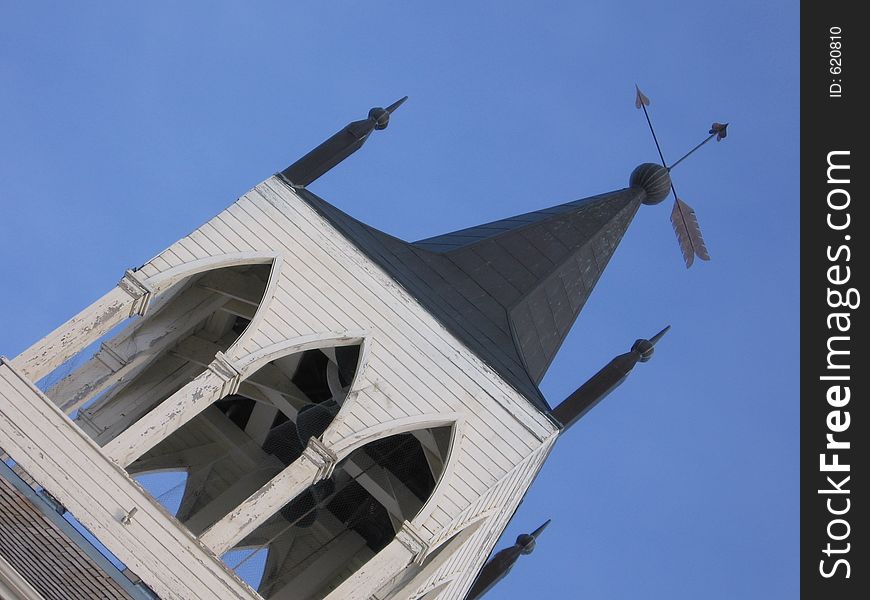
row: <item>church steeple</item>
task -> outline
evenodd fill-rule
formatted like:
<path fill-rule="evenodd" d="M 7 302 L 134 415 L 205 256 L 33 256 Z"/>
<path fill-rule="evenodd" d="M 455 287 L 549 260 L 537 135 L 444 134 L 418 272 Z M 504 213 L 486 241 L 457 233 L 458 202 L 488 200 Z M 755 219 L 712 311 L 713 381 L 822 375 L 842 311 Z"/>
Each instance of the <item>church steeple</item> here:
<path fill-rule="evenodd" d="M 417 246 L 441 254 L 481 287 L 493 301 L 482 308 L 493 322 L 506 321 L 519 358 L 532 381 L 536 384 L 540 382 L 641 203 L 642 195 L 637 189 L 629 189 L 576 201 L 418 242 Z"/>
<path fill-rule="evenodd" d="M 412 243 L 403 241 L 361 223 L 310 192 L 305 186 L 359 148 L 374 130 L 384 128 L 397 103 L 350 124 L 281 173 L 263 181 L 216 216 L 122 279 L 116 287 L 11 361 L 0 357 L 0 450 L 68 510 L 158 595 L 203 600 L 217 597 L 330 600 L 464 598 L 492 545 L 518 506 L 559 435 L 651 354 L 655 339 L 638 341 L 552 411 L 537 387 L 641 204 L 661 202 L 671 187 L 666 167 L 647 164 L 634 169 L 627 188 Z M 521 554 L 530 552 L 543 526 L 495 556 L 472 589 L 472 598 L 493 586 Z M 168 492 L 144 478 L 155 472 L 174 474 Z M 55 564 L 19 565 L 34 576 L 59 572 Z M 23 533 L 19 537 L 37 556 L 46 543 Z M 262 571 L 245 576 L 257 594 L 238 579 L 256 559 Z M 65 576 L 59 589 L 76 589 L 77 581 Z"/>

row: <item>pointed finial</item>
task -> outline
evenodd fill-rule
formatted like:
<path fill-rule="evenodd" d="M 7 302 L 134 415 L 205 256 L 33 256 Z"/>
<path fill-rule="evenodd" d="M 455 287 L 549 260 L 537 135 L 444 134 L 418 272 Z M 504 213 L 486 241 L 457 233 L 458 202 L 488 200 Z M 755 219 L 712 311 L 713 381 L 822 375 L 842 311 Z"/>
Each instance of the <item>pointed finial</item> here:
<path fill-rule="evenodd" d="M 581 418 L 600 401 L 620 385 L 628 376 L 638 362 L 647 362 L 652 357 L 654 345 L 659 341 L 670 328 L 669 324 L 649 340 L 645 339 L 636 340 L 629 351 L 616 357 L 594 375 L 551 411 L 550 415 L 562 426 L 561 433 L 563 433 Z"/>
<path fill-rule="evenodd" d="M 550 523 L 551 523 L 552 519 L 548 519 L 547 521 L 540 526 L 530 534 L 533 538 L 537 539 L 537 538 L 547 527 Z"/>
<path fill-rule="evenodd" d="M 649 361 L 653 354 L 655 344 L 670 330 L 671 326 L 667 324 L 667 326 L 648 340 L 646 339 L 640 339 L 636 340 L 631 349 L 631 350 L 640 354 L 639 362 L 645 362 Z"/>
<path fill-rule="evenodd" d="M 385 110 L 391 114 L 406 101 L 408 100 L 408 96 L 406 95 L 389 106 Z"/>
<path fill-rule="evenodd" d="M 521 554 L 527 555 L 532 553 L 535 548 L 537 538 L 551 522 L 549 518 L 545 523 L 529 534 L 522 534 L 517 537 L 515 545 L 520 549 Z"/>
<path fill-rule="evenodd" d="M 390 115 L 409 98 L 405 95 L 404 97 L 390 105 L 386 109 L 378 107 L 379 108 L 372 108 L 369 112 L 369 119 L 375 120 L 375 129 L 382 130 L 388 127 Z"/>
<path fill-rule="evenodd" d="M 671 329 L 671 325 L 667 325 L 659 332 L 652 337 L 650 341 L 653 346 Z"/>
<path fill-rule="evenodd" d="M 476 600 L 485 594 L 509 573 L 520 556 L 531 554 L 535 547 L 536 539 L 552 520 L 548 519 L 545 523 L 531 533 L 518 536 L 515 544 L 499 551 L 483 566 L 464 600 Z"/>
<path fill-rule="evenodd" d="M 359 149 L 365 142 L 373 131 L 385 129 L 388 125 L 391 113 L 407 100 L 405 96 L 385 109 L 378 107 L 370 110 L 366 119 L 352 122 L 281 172 L 283 178 L 296 188 L 305 187 L 344 160 Z"/>

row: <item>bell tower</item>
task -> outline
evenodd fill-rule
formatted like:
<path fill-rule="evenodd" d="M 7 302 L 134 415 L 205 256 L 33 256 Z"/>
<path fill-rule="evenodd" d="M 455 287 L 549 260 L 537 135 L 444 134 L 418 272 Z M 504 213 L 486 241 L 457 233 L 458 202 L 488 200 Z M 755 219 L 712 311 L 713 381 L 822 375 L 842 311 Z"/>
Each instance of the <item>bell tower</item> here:
<path fill-rule="evenodd" d="M 412 243 L 406 242 L 364 224 L 312 193 L 306 186 L 362 146 L 373 131 L 383 129 L 404 99 L 347 126 L 293 165 L 262 182 L 202 226 L 138 268 L 127 271 L 111 291 L 12 360 L 0 361 L 0 447 L 16 471 L 89 530 L 117 559 L 129 580 L 147 585 L 123 587 L 128 598 L 152 593 L 161 599 L 390 600 L 463 600 L 559 435 L 651 353 L 653 341 L 641 340 L 554 410 L 537 387 L 641 204 L 661 202 L 670 188 L 667 169 L 648 164 L 635 169 L 626 188 Z M 33 586 L 41 566 L 5 558 Z M 475 587 L 474 598 L 506 572 L 499 566 Z M 517 545 L 510 561 L 535 546 L 532 538 Z"/>

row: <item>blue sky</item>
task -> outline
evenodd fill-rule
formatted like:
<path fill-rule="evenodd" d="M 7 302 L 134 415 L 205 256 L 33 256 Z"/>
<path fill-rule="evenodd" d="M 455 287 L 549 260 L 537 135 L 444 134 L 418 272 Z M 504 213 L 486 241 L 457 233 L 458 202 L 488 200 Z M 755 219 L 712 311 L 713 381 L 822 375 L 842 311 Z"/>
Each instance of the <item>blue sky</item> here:
<path fill-rule="evenodd" d="M 626 186 L 633 166 L 658 158 L 642 115 L 633 105 L 635 81 L 645 90 L 666 157 L 673 160 L 702 139 L 713 120 L 731 122 L 727 140 L 710 144 L 673 173 L 678 192 L 696 210 L 713 261 L 685 269 L 668 219 L 672 200 L 641 209 L 543 384 L 545 396 L 555 405 L 616 354 L 667 324 L 674 326 L 651 360 L 561 439 L 499 546 L 550 518 L 554 519 L 534 552 L 488 598 L 794 598 L 798 593 L 799 108 L 798 4 L 794 2 L 383 2 L 277 2 L 29 3 L 0 4 L 0 353 L 13 356 L 113 286 L 126 268 L 139 265 L 368 109 L 410 95 L 385 132 L 377 132 L 362 150 L 310 188 L 354 216 L 402 238 L 416 239 Z"/>

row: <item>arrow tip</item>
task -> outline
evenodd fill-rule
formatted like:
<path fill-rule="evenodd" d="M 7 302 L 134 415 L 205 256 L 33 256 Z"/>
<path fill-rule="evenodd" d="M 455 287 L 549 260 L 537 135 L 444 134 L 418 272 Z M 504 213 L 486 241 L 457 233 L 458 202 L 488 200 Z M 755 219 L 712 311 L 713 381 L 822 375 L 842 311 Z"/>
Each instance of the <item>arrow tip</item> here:
<path fill-rule="evenodd" d="M 637 109 L 641 109 L 644 106 L 649 106 L 650 102 L 649 98 L 640 90 L 638 85 L 636 83 L 636 96 L 635 105 Z"/>

